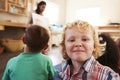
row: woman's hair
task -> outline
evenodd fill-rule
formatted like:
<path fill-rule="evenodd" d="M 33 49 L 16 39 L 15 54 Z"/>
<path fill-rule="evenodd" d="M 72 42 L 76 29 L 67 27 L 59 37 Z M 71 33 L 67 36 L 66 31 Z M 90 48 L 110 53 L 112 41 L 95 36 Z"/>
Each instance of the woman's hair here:
<path fill-rule="evenodd" d="M 81 32 L 83 32 L 92 31 L 93 33 L 94 44 L 95 50 L 93 53 L 93 54 L 96 58 L 98 54 L 99 49 L 98 51 L 99 47 L 99 42 L 97 33 L 93 27 L 87 22 L 79 20 L 76 21 L 71 23 L 68 23 L 65 27 L 63 32 L 61 45 L 62 47 L 62 55 L 64 59 L 69 59 L 68 54 L 67 56 L 65 45 L 65 33 L 67 29 L 76 29 Z"/>
<path fill-rule="evenodd" d="M 119 52 L 120 50 L 120 39 L 119 37 L 116 41 L 116 45 L 118 46 Z"/>
<path fill-rule="evenodd" d="M 118 65 L 120 70 L 120 39 L 119 37 L 116 41 L 116 44 L 118 48 L 119 52 L 119 58 Z M 120 75 L 120 72 L 119 73 Z"/>
<path fill-rule="evenodd" d="M 25 38 L 25 43 L 28 47 L 31 52 L 40 52 L 47 44 L 49 40 L 49 36 L 50 38 L 48 31 L 44 28 L 42 26 L 34 25 L 29 25 L 31 26 L 26 29 Z"/>
<path fill-rule="evenodd" d="M 103 33 L 98 36 L 102 38 L 103 38 L 101 42 L 100 40 L 100 43 L 106 42 L 105 50 L 102 56 L 98 57 L 97 60 L 103 65 L 109 66 L 111 68 L 115 71 L 118 72 L 119 71 L 118 68 L 119 54 L 118 48 L 115 42 L 110 36 L 110 35 Z"/>
<path fill-rule="evenodd" d="M 41 13 L 40 8 L 41 5 L 46 5 L 46 2 L 44 1 L 42 1 L 38 3 L 37 6 L 37 7 L 35 11 L 38 15 L 39 14 Z"/>

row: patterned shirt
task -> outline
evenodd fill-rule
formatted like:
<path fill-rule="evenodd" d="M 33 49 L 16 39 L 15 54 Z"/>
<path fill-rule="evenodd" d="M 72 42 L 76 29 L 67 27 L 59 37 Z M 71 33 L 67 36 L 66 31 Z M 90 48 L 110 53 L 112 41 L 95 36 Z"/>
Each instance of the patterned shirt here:
<path fill-rule="evenodd" d="M 118 74 L 113 71 L 113 70 L 106 66 L 104 66 L 98 63 L 98 60 L 97 62 L 93 56 L 91 58 L 87 60 L 79 70 L 79 71 L 74 74 L 71 75 L 70 72 L 71 72 L 70 69 L 70 65 L 71 65 L 70 61 L 64 61 L 62 64 L 62 73 L 61 71 L 62 75 L 61 73 L 61 79 L 64 80 L 120 80 L 120 78 Z"/>

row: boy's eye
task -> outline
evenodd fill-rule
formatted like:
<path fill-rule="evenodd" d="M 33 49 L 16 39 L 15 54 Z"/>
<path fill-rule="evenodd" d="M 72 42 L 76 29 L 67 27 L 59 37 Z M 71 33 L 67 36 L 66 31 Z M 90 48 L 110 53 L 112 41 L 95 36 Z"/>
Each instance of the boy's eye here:
<path fill-rule="evenodd" d="M 76 40 L 72 39 L 69 39 L 68 42 L 74 42 Z"/>
<path fill-rule="evenodd" d="M 86 38 L 83 38 L 82 41 L 88 41 L 90 39 Z"/>

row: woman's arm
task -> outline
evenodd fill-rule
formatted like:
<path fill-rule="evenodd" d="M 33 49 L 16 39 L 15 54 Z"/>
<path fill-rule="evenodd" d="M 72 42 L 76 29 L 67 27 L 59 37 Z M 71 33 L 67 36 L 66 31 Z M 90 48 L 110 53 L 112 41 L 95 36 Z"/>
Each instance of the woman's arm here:
<path fill-rule="evenodd" d="M 27 24 L 33 24 L 32 13 L 30 13 L 28 17 L 28 21 Z"/>

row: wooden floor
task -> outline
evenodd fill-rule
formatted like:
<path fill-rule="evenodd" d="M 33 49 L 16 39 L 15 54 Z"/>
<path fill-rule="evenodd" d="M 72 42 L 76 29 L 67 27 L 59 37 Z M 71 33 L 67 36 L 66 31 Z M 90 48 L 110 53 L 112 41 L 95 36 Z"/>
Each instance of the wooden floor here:
<path fill-rule="evenodd" d="M 0 80 L 2 79 L 2 77 L 6 64 L 10 58 L 11 58 L 18 55 L 20 52 L 10 53 L 12 52 L 5 52 L 1 54 L 0 55 Z"/>

